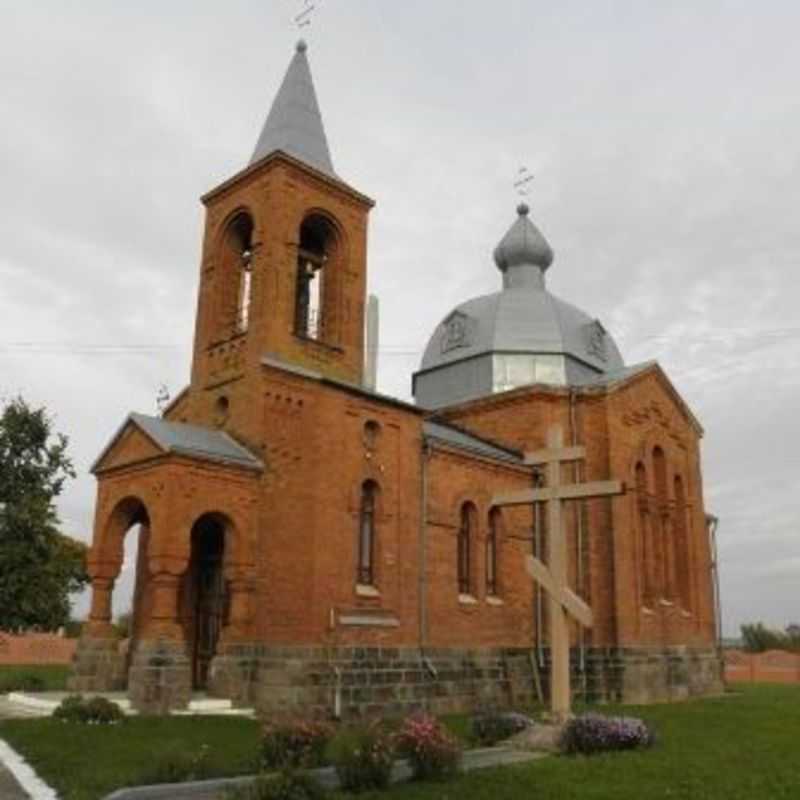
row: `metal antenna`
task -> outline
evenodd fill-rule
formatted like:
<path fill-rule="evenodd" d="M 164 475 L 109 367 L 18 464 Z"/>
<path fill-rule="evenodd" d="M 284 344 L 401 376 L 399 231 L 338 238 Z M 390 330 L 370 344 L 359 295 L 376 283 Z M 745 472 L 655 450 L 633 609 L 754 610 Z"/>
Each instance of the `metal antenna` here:
<path fill-rule="evenodd" d="M 312 21 L 313 15 L 319 4 L 319 0 L 301 0 L 302 9 L 299 13 L 295 15 L 294 20 L 298 28 L 302 29 L 303 28 L 311 25 Z"/>
<path fill-rule="evenodd" d="M 523 165 L 518 171 L 517 176 L 514 182 L 514 186 L 520 196 L 527 196 L 529 193 L 529 185 L 534 179 L 534 175 L 529 171 L 527 167 Z"/>
<path fill-rule="evenodd" d="M 157 413 L 161 416 L 168 405 L 170 401 L 170 395 L 169 390 L 166 384 L 161 384 L 158 390 L 156 399 Z"/>

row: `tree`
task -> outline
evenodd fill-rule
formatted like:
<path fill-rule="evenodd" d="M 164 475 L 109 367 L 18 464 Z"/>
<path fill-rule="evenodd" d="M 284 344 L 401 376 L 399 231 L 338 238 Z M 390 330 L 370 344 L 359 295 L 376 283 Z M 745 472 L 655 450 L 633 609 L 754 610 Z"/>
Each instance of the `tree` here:
<path fill-rule="evenodd" d="M 33 409 L 20 397 L 4 402 L 0 411 L 0 629 L 15 631 L 26 629 L 54 630 L 68 622 L 70 609 L 69 595 L 80 590 L 89 580 L 85 567 L 86 545 L 59 533 L 54 501 L 61 492 L 65 481 L 76 474 L 67 453 L 67 437 L 53 432 L 51 419 L 44 408 Z"/>
<path fill-rule="evenodd" d="M 800 652 L 800 626 L 793 624 L 788 625 L 784 631 L 767 628 L 763 623 L 759 622 L 754 624 L 745 624 L 741 626 L 741 630 L 744 650 L 751 652 L 764 652 L 768 650 L 784 650 L 796 652 Z"/>

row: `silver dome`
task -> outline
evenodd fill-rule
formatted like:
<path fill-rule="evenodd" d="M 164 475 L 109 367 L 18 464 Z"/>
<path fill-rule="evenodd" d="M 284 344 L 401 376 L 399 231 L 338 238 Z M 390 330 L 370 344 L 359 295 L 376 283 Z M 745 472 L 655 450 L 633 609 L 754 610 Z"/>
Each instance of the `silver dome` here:
<path fill-rule="evenodd" d="M 544 280 L 544 271 L 552 260 L 552 251 L 543 236 L 527 218 L 527 206 L 520 206 L 519 217 L 496 250 L 495 258 L 503 274 L 504 287 L 502 291 L 472 299 L 460 305 L 437 326 L 426 348 L 419 371 L 414 375 L 414 397 L 421 406 L 436 408 L 536 383 L 564 386 L 587 384 L 604 373 L 615 372 L 625 366 L 616 344 L 599 321 L 547 291 Z"/>

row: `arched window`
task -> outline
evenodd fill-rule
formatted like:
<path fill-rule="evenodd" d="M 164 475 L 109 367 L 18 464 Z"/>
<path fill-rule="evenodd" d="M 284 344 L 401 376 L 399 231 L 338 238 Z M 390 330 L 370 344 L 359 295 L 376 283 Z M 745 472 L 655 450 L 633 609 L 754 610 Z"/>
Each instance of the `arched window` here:
<path fill-rule="evenodd" d="M 678 597 L 681 607 L 686 610 L 691 610 L 691 550 L 688 523 L 687 522 L 688 517 L 685 492 L 683 482 L 680 476 L 676 476 L 674 482 L 675 506 L 675 520 L 674 525 L 676 557 L 676 576 Z"/>
<path fill-rule="evenodd" d="M 329 221 L 319 214 L 312 214 L 303 221 L 300 228 L 297 268 L 295 314 L 295 333 L 302 337 L 317 340 L 328 339 L 330 309 L 326 309 L 325 284 L 326 280 L 325 267 L 336 247 L 336 236 L 334 228 Z"/>
<path fill-rule="evenodd" d="M 475 525 L 476 511 L 474 505 L 470 503 L 463 503 L 461 510 L 461 516 L 458 534 L 457 561 L 458 590 L 460 594 L 468 595 L 472 594 L 472 577 L 471 573 L 472 567 L 471 549 L 475 531 Z"/>
<path fill-rule="evenodd" d="M 647 478 L 645 466 L 639 461 L 635 469 L 636 498 L 641 546 L 641 557 L 640 568 L 643 586 L 643 595 L 642 599 L 645 606 L 652 606 L 655 596 L 655 557 L 647 489 Z"/>
<path fill-rule="evenodd" d="M 489 518 L 489 525 L 486 543 L 486 592 L 488 596 L 496 596 L 498 593 L 498 543 L 502 526 L 501 510 L 498 508 L 494 508 L 490 511 Z"/>
<path fill-rule="evenodd" d="M 656 540 L 656 553 L 659 565 L 659 588 L 663 597 L 672 600 L 675 595 L 675 552 L 668 498 L 667 467 L 665 454 L 661 447 L 656 446 L 653 451 L 653 466 L 654 470 L 656 502 L 657 506 L 655 515 L 657 535 Z"/>
<path fill-rule="evenodd" d="M 227 227 L 223 242 L 221 265 L 222 288 L 221 293 L 222 312 L 219 319 L 219 332 L 224 339 L 231 335 L 245 333 L 249 328 L 252 290 L 253 226 L 252 218 L 243 212 L 236 215 Z"/>
<path fill-rule="evenodd" d="M 375 540 L 376 536 L 375 523 L 377 504 L 377 499 L 379 490 L 377 485 L 374 481 L 368 480 L 362 485 L 361 502 L 359 518 L 358 558 L 357 581 L 360 585 L 375 586 Z"/>

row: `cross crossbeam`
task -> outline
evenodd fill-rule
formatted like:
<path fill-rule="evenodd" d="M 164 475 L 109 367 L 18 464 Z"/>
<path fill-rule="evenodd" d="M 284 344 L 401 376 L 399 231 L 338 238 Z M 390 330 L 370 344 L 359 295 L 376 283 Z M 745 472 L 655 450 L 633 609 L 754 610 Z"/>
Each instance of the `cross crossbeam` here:
<path fill-rule="evenodd" d="M 561 500 L 582 499 L 620 494 L 624 493 L 624 484 L 619 481 L 598 481 L 580 484 L 524 490 L 496 495 L 493 499 L 493 504 L 502 506 L 525 505 L 537 502 L 547 502 L 551 500 Z"/>

